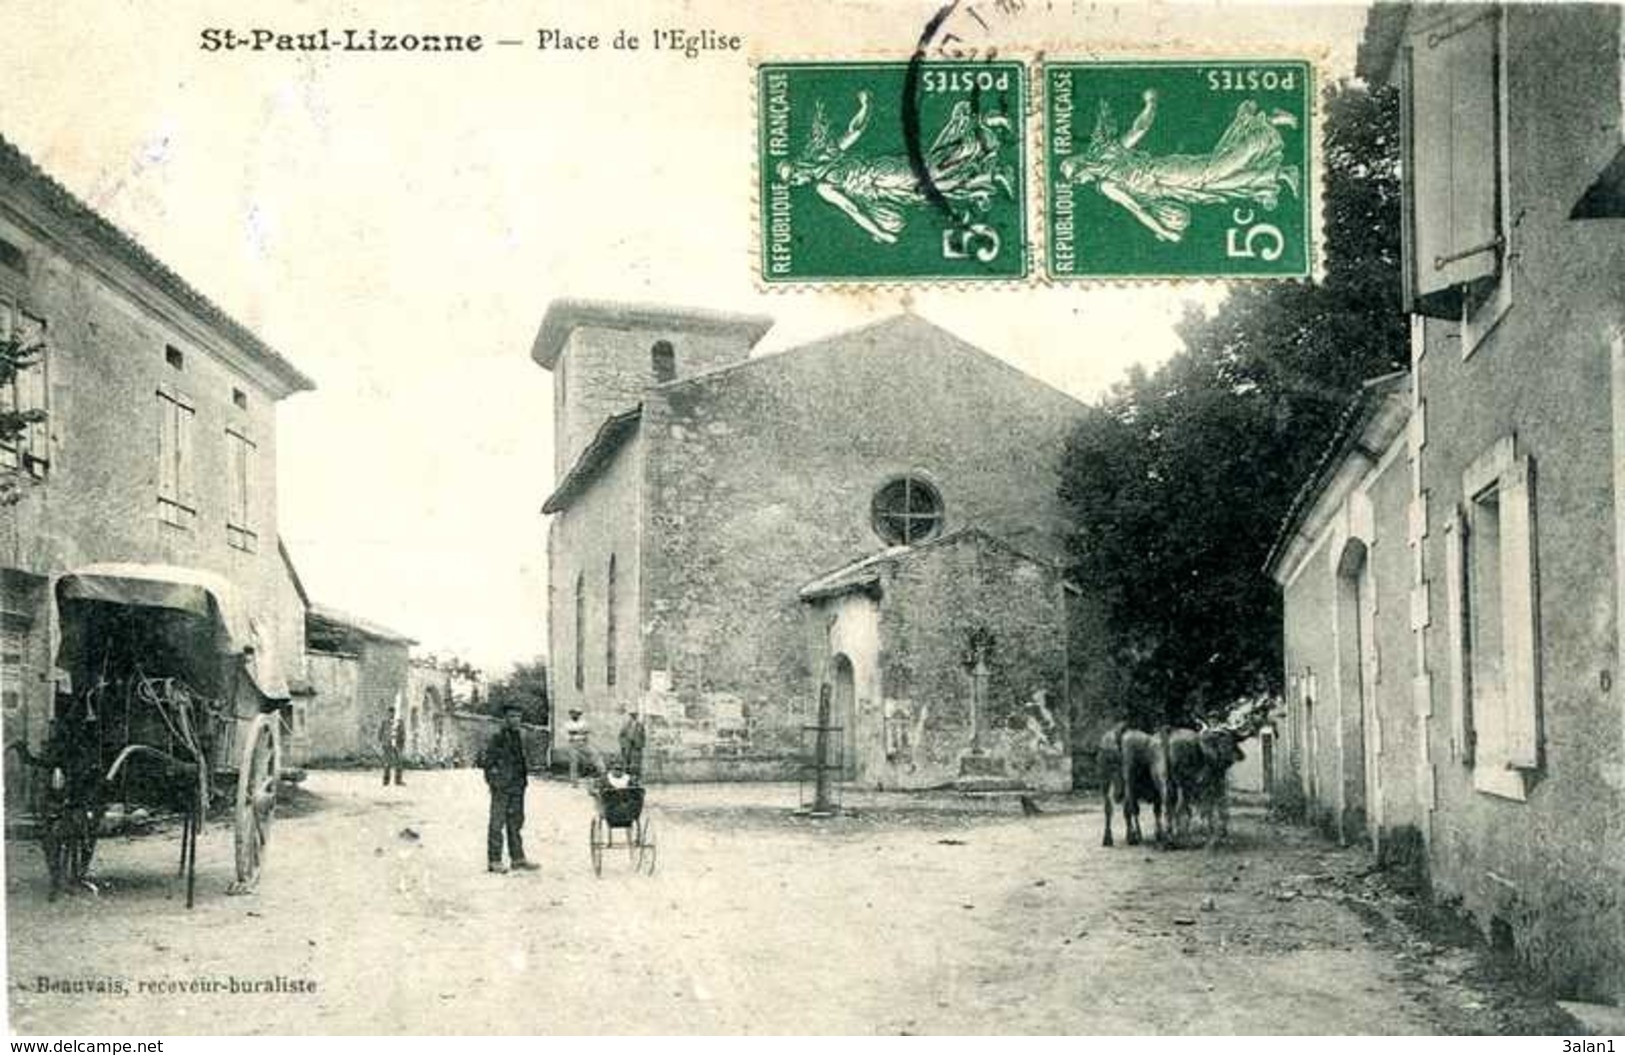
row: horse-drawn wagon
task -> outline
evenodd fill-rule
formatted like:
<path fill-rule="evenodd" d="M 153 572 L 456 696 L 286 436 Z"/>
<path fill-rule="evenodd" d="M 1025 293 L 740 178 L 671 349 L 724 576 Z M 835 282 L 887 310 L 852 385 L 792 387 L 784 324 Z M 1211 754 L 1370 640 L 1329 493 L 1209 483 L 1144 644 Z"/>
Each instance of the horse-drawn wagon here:
<path fill-rule="evenodd" d="M 99 564 L 60 576 L 52 587 L 59 678 L 49 730 L 38 756 L 25 744 L 10 745 L 37 779 L 37 821 L 55 895 L 68 886 L 87 885 L 97 840 L 111 805 L 127 816 L 135 812 L 179 815 L 181 831 L 179 874 L 184 878 L 188 907 L 194 900 L 197 839 L 209 817 L 229 812 L 235 835 L 235 892 L 253 889 L 263 868 L 280 773 L 280 720 L 289 700 L 282 677 L 266 659 L 260 629 L 227 579 L 198 570 L 141 564 Z"/>

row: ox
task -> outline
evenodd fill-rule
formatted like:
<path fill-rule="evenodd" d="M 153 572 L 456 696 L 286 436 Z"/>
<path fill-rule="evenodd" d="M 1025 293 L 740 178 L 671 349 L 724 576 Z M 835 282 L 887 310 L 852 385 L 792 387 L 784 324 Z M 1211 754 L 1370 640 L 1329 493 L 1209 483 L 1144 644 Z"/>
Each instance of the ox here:
<path fill-rule="evenodd" d="M 1152 755 L 1153 779 L 1166 818 L 1170 841 L 1176 844 L 1189 836 L 1193 804 L 1200 806 L 1209 843 L 1228 834 L 1228 770 L 1245 756 L 1239 745 L 1238 731 L 1228 727 L 1203 727 L 1198 730 L 1180 728 L 1159 730 Z"/>
<path fill-rule="evenodd" d="M 1164 841 L 1163 806 L 1154 777 L 1154 758 L 1158 742 L 1148 734 L 1119 723 L 1103 736 L 1097 753 L 1098 767 L 1102 781 L 1105 825 L 1102 846 L 1113 846 L 1112 819 L 1114 799 L 1120 805 L 1123 815 L 1126 842 L 1131 846 L 1142 842 L 1138 805 L 1143 801 L 1151 803 L 1155 817 L 1155 834 L 1159 844 Z"/>

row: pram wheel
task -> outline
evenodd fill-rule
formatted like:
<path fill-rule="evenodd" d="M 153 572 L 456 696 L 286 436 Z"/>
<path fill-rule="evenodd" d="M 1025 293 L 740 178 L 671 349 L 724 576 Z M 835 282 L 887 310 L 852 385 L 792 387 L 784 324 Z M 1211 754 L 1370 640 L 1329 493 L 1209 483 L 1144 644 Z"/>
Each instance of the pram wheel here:
<path fill-rule="evenodd" d="M 601 876 L 604 851 L 607 844 L 609 829 L 605 821 L 601 818 L 596 818 L 592 820 L 589 832 L 589 846 L 592 867 L 595 875 Z"/>
<path fill-rule="evenodd" d="M 634 870 L 652 877 L 656 867 L 656 846 L 653 830 L 652 817 L 642 817 L 635 826 L 635 847 Z"/>

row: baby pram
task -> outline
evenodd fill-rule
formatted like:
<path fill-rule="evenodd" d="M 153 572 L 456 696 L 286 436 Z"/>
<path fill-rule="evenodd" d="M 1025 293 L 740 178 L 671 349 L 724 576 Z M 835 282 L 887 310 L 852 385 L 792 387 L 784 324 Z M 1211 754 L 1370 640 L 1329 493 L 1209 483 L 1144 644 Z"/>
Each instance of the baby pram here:
<path fill-rule="evenodd" d="M 634 779 L 617 775 L 612 771 L 595 778 L 589 789 L 595 801 L 596 814 L 591 823 L 589 843 L 592 866 L 595 874 L 601 876 L 605 850 L 615 848 L 614 835 L 620 830 L 634 871 L 653 876 L 656 865 L 656 846 L 651 818 L 644 816 L 645 788 Z"/>

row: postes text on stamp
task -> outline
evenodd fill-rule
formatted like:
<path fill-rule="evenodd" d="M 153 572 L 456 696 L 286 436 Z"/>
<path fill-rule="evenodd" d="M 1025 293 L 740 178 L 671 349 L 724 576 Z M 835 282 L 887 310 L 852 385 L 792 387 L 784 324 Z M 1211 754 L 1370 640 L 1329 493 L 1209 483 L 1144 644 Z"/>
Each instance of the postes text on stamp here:
<path fill-rule="evenodd" d="M 913 62 L 767 63 L 758 68 L 761 277 L 765 283 L 1002 280 L 1023 279 L 1028 269 L 1025 67 L 1019 62 Z"/>
<path fill-rule="evenodd" d="M 1312 272 L 1312 129 L 1314 89 L 1312 65 L 1300 60 L 1221 61 L 1050 61 L 1043 66 L 1046 265 L 1051 278 L 1212 277 L 1299 277 Z"/>

